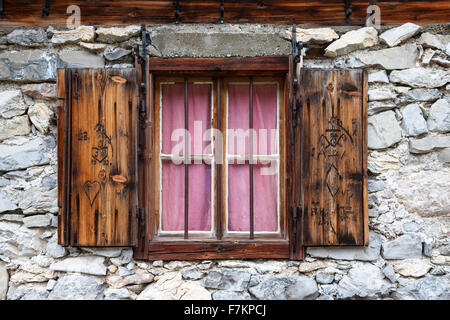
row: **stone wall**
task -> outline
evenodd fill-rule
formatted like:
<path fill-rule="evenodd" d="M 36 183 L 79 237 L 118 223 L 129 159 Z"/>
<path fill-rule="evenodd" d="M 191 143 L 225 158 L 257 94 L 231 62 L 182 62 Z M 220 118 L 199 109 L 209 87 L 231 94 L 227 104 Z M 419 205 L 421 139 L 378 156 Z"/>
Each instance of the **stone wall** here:
<path fill-rule="evenodd" d="M 36 28 L 28 29 L 0 29 L 0 299 L 345 299 L 450 299 L 450 245 L 449 241 L 450 187 L 450 62 L 449 25 L 418 26 L 406 24 L 394 29 L 353 28 L 341 27 L 322 29 L 299 30 L 299 36 L 309 48 L 317 48 L 325 53 L 323 57 L 304 60 L 305 67 L 326 68 L 367 68 L 369 72 L 369 183 L 370 245 L 365 248 L 308 248 L 305 260 L 300 262 L 281 260 L 185 261 L 155 262 L 133 261 L 131 248 L 63 248 L 56 243 L 57 207 L 56 126 L 50 119 L 57 108 L 55 72 L 58 66 L 101 67 L 132 67 L 131 47 L 139 38 L 140 26 L 114 28 L 82 26 L 74 31 Z M 178 25 L 174 26 L 148 26 L 153 43 L 148 49 L 152 55 L 165 57 L 184 56 L 245 56 L 290 54 L 289 26 L 231 25 Z"/>

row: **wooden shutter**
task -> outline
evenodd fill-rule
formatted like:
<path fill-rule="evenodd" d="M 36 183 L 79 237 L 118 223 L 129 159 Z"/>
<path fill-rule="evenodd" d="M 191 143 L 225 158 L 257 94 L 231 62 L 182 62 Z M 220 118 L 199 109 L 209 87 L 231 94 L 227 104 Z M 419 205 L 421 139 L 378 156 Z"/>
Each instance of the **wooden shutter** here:
<path fill-rule="evenodd" d="M 82 246 L 136 246 L 137 178 L 136 174 L 137 162 L 136 152 L 138 87 L 136 69 L 58 69 L 58 94 L 60 101 L 58 113 L 58 170 L 59 184 L 58 197 L 60 208 L 58 219 L 58 242 L 63 245 Z"/>
<path fill-rule="evenodd" d="M 367 166 L 367 73 L 362 70 L 303 70 L 300 77 L 299 100 L 301 111 L 300 116 L 301 144 L 302 174 L 301 181 L 303 198 L 302 233 L 302 246 L 328 245 L 368 245 Z"/>

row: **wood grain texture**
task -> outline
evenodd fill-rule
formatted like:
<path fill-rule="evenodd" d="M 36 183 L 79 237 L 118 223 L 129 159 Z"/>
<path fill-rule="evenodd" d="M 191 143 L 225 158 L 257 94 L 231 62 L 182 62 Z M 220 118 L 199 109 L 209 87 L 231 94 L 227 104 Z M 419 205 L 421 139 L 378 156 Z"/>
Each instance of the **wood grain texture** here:
<path fill-rule="evenodd" d="M 304 210 L 302 218 L 302 238 L 304 246 L 325 245 L 363 245 L 367 243 L 367 206 L 365 198 L 367 193 L 366 172 L 366 130 L 367 114 L 365 110 L 366 88 L 366 71 L 360 70 L 303 70 L 301 73 L 299 99 L 302 106 L 302 119 L 303 139 L 302 143 L 303 157 L 303 182 Z"/>
<path fill-rule="evenodd" d="M 136 55 L 135 60 L 135 67 L 138 71 L 138 83 L 142 83 L 145 77 L 146 87 L 140 87 L 139 99 L 145 99 L 145 119 L 139 114 L 139 122 L 134 125 L 139 127 L 137 136 L 138 154 L 138 201 L 140 210 L 143 210 L 143 216 L 139 216 L 138 221 L 137 245 L 134 249 L 133 259 L 148 259 L 148 247 L 151 234 L 150 225 L 150 198 L 153 191 L 151 187 L 151 176 L 152 172 L 151 168 L 152 154 L 152 134 L 153 90 L 153 75 L 147 71 L 143 75 L 141 66 Z M 149 57 L 146 57 L 146 67 L 149 63 Z"/>
<path fill-rule="evenodd" d="M 57 84 L 58 82 L 57 91 L 58 100 L 57 119 L 57 152 L 58 174 L 58 209 L 59 207 L 58 216 L 58 242 L 61 244 L 68 245 L 67 230 L 68 225 L 66 223 L 67 219 L 66 214 L 67 212 L 65 208 L 67 187 L 66 180 L 68 165 L 66 165 L 68 158 L 68 148 L 65 148 L 67 137 L 68 125 L 65 125 L 68 114 L 67 110 L 69 101 L 68 97 L 70 92 L 66 79 L 70 74 L 66 73 L 64 69 L 57 69 Z"/>
<path fill-rule="evenodd" d="M 65 82 L 58 81 L 58 93 L 61 98 L 64 89 L 66 91 L 64 109 L 66 117 L 63 122 L 58 123 L 58 134 L 66 132 L 65 136 L 58 136 L 58 141 L 63 141 L 63 153 L 67 155 L 59 168 L 66 175 L 63 181 L 64 185 L 59 185 L 61 193 L 65 194 L 61 221 L 67 237 L 59 236 L 59 244 L 78 246 L 136 246 L 137 175 L 136 138 L 136 113 L 138 90 L 136 69 L 67 69 L 63 71 L 58 70 L 58 80 L 62 79 L 61 73 L 65 73 Z"/>
<path fill-rule="evenodd" d="M 153 98 L 153 120 L 155 118 L 153 142 L 153 161 L 147 161 L 152 167 L 152 187 L 156 191 L 151 193 L 155 199 L 151 203 L 151 233 L 149 246 L 148 259 L 153 260 L 165 260 L 184 259 L 188 260 L 207 259 L 235 259 L 258 258 L 289 258 L 289 250 L 290 244 L 288 240 L 290 232 L 287 228 L 287 209 L 284 203 L 280 205 L 281 234 L 255 234 L 255 239 L 249 242 L 247 233 L 237 235 L 226 233 L 226 196 L 227 185 L 225 165 L 216 165 L 218 175 L 221 179 L 216 179 L 214 185 L 216 191 L 220 191 L 220 203 L 215 204 L 216 221 L 219 220 L 213 233 L 205 235 L 190 234 L 189 240 L 183 240 L 181 235 L 177 237 L 173 235 L 159 235 L 159 204 L 160 190 L 159 167 L 160 129 L 160 110 L 161 97 L 160 86 L 161 82 L 175 82 L 182 83 L 185 75 L 181 73 L 177 76 L 155 76 Z M 236 77 L 232 78 L 224 77 L 197 77 L 188 77 L 189 82 L 199 81 L 213 83 L 213 92 L 214 110 L 213 127 L 225 132 L 227 125 L 227 83 L 239 81 L 249 82 L 248 77 Z M 281 72 L 278 76 L 260 77 L 260 72 L 253 72 L 254 81 L 278 81 L 280 101 L 280 133 L 280 141 L 281 161 L 284 162 L 287 151 L 285 139 L 286 133 L 285 114 L 286 104 L 284 76 Z M 286 199 L 286 187 L 283 183 L 286 179 L 286 166 L 282 162 L 280 176 L 281 181 L 280 194 L 281 199 Z M 221 155 L 224 163 L 226 158 L 226 145 L 223 143 Z M 284 57 L 284 61 L 289 61 L 289 57 Z M 219 197 L 218 192 L 216 192 L 216 201 Z M 288 64 L 283 68 L 288 69 Z M 154 73 L 154 68 L 149 70 Z"/>
<path fill-rule="evenodd" d="M 288 56 L 269 56 L 265 57 L 244 57 L 222 58 L 152 58 L 150 61 L 150 69 L 154 72 L 175 72 L 179 71 L 184 72 L 192 71 L 199 72 L 203 71 L 208 72 L 247 71 L 284 72 L 288 72 Z"/>
<path fill-rule="evenodd" d="M 369 245 L 369 228 L 368 205 L 368 173 L 367 169 L 368 155 L 368 93 L 368 74 L 365 70 L 362 75 L 363 79 L 362 80 L 362 132 L 362 155 L 363 157 L 362 162 L 363 184 L 363 198 L 362 202 L 363 214 L 364 240 L 364 245 Z"/>
<path fill-rule="evenodd" d="M 304 248 L 301 243 L 301 222 L 299 218 L 294 222 L 293 211 L 294 204 L 301 207 L 300 170 L 300 157 L 299 153 L 300 149 L 300 139 L 297 138 L 294 147 L 293 135 L 297 133 L 293 133 L 293 111 L 292 113 L 294 95 L 293 88 L 293 74 L 296 70 L 293 70 L 293 59 L 291 55 L 289 58 L 289 71 L 286 75 L 285 86 L 285 118 L 286 128 L 285 132 L 286 148 L 286 176 L 285 180 L 286 196 L 285 195 L 288 216 L 287 223 L 287 229 L 289 230 L 290 252 L 290 260 L 302 260 L 304 257 Z M 294 175 L 296 175 L 296 190 L 295 195 L 293 195 L 294 179 Z M 299 116 L 297 112 L 297 124 L 298 122 Z M 296 131 L 299 132 L 298 126 Z M 297 102 L 297 108 L 299 107 Z M 294 230 L 296 231 L 294 235 Z"/>
<path fill-rule="evenodd" d="M 42 13 L 43 0 L 4 0 L 4 16 L 0 21 L 0 26 L 65 26 L 69 15 L 65 12 L 70 5 L 78 5 L 81 9 L 81 23 L 85 25 L 169 24 L 175 22 L 174 9 L 174 1 L 170 0 L 128 1 L 92 0 L 59 0 L 50 2 L 50 15 L 45 17 Z M 226 23 L 301 24 L 314 26 L 329 25 L 364 25 L 366 18 L 369 1 L 353 0 L 351 4 L 352 12 L 349 23 L 345 22 L 344 0 L 317 1 L 297 0 L 286 0 L 282 1 L 272 0 L 257 1 L 253 0 L 225 0 L 224 18 Z M 430 23 L 446 23 L 450 14 L 450 2 L 445 0 L 422 0 L 408 1 L 404 0 L 388 1 L 378 0 L 377 4 L 381 9 L 381 24 L 401 24 L 407 22 L 412 22 L 421 24 Z M 179 6 L 179 15 L 180 23 L 218 23 L 220 18 L 220 1 L 208 0 L 182 0 Z"/>
<path fill-rule="evenodd" d="M 269 258 L 273 259 L 280 258 L 285 258 L 289 257 L 289 245 L 288 241 L 262 241 L 258 242 L 252 241 L 223 241 L 155 241 L 151 243 L 149 254 L 149 260 L 193 260 L 216 259 L 246 259 Z"/>
<path fill-rule="evenodd" d="M 288 230 L 293 230 L 293 219 L 292 214 L 293 200 L 292 198 L 293 174 L 292 137 L 292 116 L 292 103 L 293 93 L 292 88 L 293 88 L 292 65 L 293 65 L 292 56 L 289 56 L 289 70 L 285 77 L 284 100 L 285 98 L 285 114 L 286 118 L 285 120 L 286 128 L 285 137 L 286 149 L 287 147 L 285 165 L 286 169 L 285 184 L 286 191 L 287 221 L 286 225 Z M 288 232 L 290 245 L 289 250 L 289 259 L 296 259 L 296 251 L 294 251 L 294 242 L 295 240 L 293 232 Z"/>

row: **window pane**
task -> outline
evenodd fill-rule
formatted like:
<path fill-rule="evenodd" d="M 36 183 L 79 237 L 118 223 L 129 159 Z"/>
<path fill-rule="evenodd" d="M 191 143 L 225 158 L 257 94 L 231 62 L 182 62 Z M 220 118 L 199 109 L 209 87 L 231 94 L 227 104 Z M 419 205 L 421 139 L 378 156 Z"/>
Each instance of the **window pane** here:
<path fill-rule="evenodd" d="M 256 84 L 254 85 L 253 121 L 253 127 L 256 131 L 257 139 L 258 143 L 254 142 L 254 146 L 255 154 L 265 155 L 266 154 L 277 154 L 277 137 L 276 133 L 277 125 L 277 84 Z"/>
<path fill-rule="evenodd" d="M 162 163 L 162 216 L 161 231 L 184 231 L 184 211 L 185 189 L 184 183 L 185 171 L 184 165 L 176 165 L 168 161 Z M 194 164 L 189 166 L 189 207 L 188 211 L 189 231 L 207 231 L 211 230 L 211 166 L 203 164 Z"/>
<path fill-rule="evenodd" d="M 278 230 L 278 218 L 277 211 L 278 187 L 277 183 L 278 177 L 276 167 L 276 162 L 273 162 L 274 169 L 270 164 L 266 165 L 258 164 L 253 165 L 254 187 L 254 232 L 260 231 L 273 232 Z M 250 199 L 249 192 L 250 188 L 249 165 L 228 165 L 228 231 L 250 231 Z"/>
<path fill-rule="evenodd" d="M 228 130 L 227 134 L 228 148 L 228 154 L 237 155 L 241 155 L 248 154 L 249 148 L 248 130 L 249 128 L 249 84 L 228 84 Z"/>
<path fill-rule="evenodd" d="M 189 126 L 188 126 L 191 138 L 190 154 L 204 154 L 205 148 L 211 143 L 208 141 L 203 141 L 204 133 L 211 128 L 211 84 L 188 84 L 188 91 L 189 102 L 188 109 L 188 120 Z M 213 153 L 210 149 L 209 154 Z"/>
<path fill-rule="evenodd" d="M 184 98 L 184 83 L 178 83 L 174 84 L 162 84 L 162 152 L 165 154 L 174 154 L 174 147 L 178 145 L 183 147 L 178 149 L 177 154 L 184 154 L 179 151 L 184 149 L 184 140 L 183 139 L 185 125 Z M 203 140 L 203 136 L 206 130 L 211 129 L 211 84 L 196 84 L 190 83 L 188 86 L 188 126 L 190 134 L 191 144 L 190 154 L 202 154 L 209 142 Z M 172 141 L 172 136 L 177 129 L 174 136 L 175 141 Z"/>
<path fill-rule="evenodd" d="M 273 83 L 256 83 L 253 87 L 253 112 L 254 144 L 254 154 L 277 154 L 277 135 L 275 130 L 277 129 L 277 85 Z M 249 154 L 249 84 L 229 84 L 228 89 L 228 154 L 237 155 Z"/>
<path fill-rule="evenodd" d="M 204 164 L 189 165 L 189 230 L 197 230 L 206 231 L 211 230 L 211 166 Z"/>
<path fill-rule="evenodd" d="M 172 133 L 177 129 L 184 129 L 185 126 L 184 121 L 184 84 L 175 84 L 162 84 L 161 97 L 162 101 L 162 153 L 167 154 L 172 154 L 172 150 L 174 146 L 184 140 L 172 141 L 171 140 Z M 177 139 L 183 139 L 178 136 Z M 177 154 L 181 154 L 179 151 Z"/>

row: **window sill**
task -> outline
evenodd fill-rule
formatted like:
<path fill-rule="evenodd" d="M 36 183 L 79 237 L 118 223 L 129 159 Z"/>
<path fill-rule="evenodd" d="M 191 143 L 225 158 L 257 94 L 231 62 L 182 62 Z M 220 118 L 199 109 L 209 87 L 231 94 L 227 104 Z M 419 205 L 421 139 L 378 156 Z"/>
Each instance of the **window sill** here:
<path fill-rule="evenodd" d="M 244 240 L 235 241 L 227 240 L 193 240 L 163 241 L 154 239 L 150 242 L 148 260 L 198 260 L 221 259 L 253 259 L 266 258 L 274 259 L 289 258 L 289 240 L 256 240 L 258 241 Z"/>

